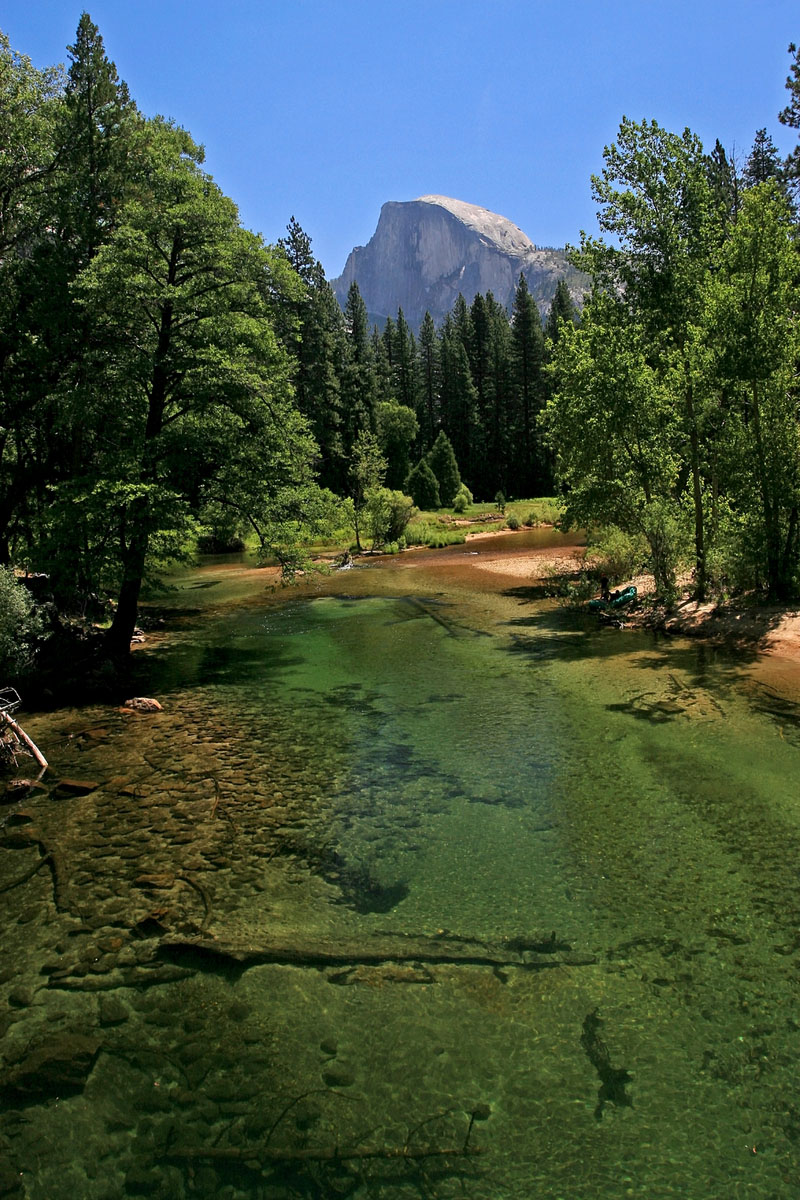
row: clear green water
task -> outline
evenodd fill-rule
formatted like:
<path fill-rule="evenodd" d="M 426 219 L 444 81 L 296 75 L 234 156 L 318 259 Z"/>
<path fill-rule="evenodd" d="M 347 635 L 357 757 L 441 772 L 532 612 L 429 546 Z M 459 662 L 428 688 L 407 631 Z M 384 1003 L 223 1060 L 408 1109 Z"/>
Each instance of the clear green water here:
<path fill-rule="evenodd" d="M 800 708 L 784 681 L 777 692 L 742 659 L 694 645 L 597 627 L 550 606 L 516 579 L 473 570 L 463 547 L 316 581 L 302 592 L 276 598 L 222 568 L 185 579 L 170 603 L 185 614 L 177 633 L 141 658 L 139 692 L 159 696 L 165 712 L 148 718 L 99 707 L 32 718 L 26 723 L 59 774 L 100 784 L 85 797 L 40 793 L 4 809 L 0 888 L 18 881 L 51 848 L 57 862 L 1 893 L 4 1084 L 0 1150 L 31 1198 L 136 1196 L 304 1197 L 645 1198 L 788 1198 L 798 1195 L 800 886 Z M 220 947 L 345 947 L 342 961 L 270 962 L 234 969 L 214 958 L 190 962 L 158 947 L 177 938 L 213 941 Z M 425 950 L 459 938 L 506 963 L 438 962 Z M 40 1063 L 58 1042 L 78 1061 L 74 1086 Z M 354 948 L 401 942 L 413 948 L 403 960 L 359 961 Z M 514 939 L 535 944 L 536 965 L 523 965 Z"/>

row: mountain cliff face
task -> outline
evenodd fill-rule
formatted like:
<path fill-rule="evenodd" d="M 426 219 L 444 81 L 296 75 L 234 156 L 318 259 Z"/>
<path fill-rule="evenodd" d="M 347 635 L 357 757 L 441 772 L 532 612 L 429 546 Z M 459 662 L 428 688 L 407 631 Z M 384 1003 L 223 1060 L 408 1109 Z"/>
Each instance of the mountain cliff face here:
<path fill-rule="evenodd" d="M 519 275 L 523 273 L 544 317 L 548 309 L 560 278 L 565 278 L 574 300 L 579 303 L 586 289 L 586 278 L 569 265 L 562 250 L 538 249 L 523 232 L 509 220 L 484 208 L 443 196 L 429 195 L 410 202 L 389 202 L 383 205 L 375 233 L 366 247 L 356 247 L 349 256 L 342 275 L 331 283 L 342 307 L 352 281 L 357 282 L 371 319 L 381 325 L 388 315 L 395 319 L 400 307 L 411 327 L 417 331 L 427 309 L 438 324 L 452 308 L 460 292 L 469 304 L 477 293 L 490 292 L 510 310 Z"/>

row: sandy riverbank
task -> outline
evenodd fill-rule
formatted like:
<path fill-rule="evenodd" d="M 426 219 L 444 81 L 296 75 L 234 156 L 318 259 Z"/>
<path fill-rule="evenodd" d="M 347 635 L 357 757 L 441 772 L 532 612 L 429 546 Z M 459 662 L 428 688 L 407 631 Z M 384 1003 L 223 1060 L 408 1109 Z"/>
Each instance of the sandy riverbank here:
<path fill-rule="evenodd" d="M 645 623 L 657 625 L 669 634 L 694 637 L 755 649 L 760 653 L 782 657 L 800 663 L 800 608 L 750 604 L 745 600 L 738 603 L 699 603 L 689 598 L 688 593 L 671 615 L 647 607 L 623 614 L 626 627 L 636 627 Z M 544 582 L 557 575 L 578 575 L 585 565 L 585 550 L 582 546 L 543 547 L 517 553 L 513 546 L 513 535 L 510 530 L 508 548 L 495 547 L 488 554 L 480 551 L 480 540 L 498 536 L 495 531 L 469 536 L 468 545 L 475 544 L 479 552 L 468 560 L 473 569 L 513 578 L 532 585 Z M 636 585 L 640 597 L 646 598 L 654 593 L 653 577 L 649 575 L 640 575 L 618 583 L 620 587 Z"/>

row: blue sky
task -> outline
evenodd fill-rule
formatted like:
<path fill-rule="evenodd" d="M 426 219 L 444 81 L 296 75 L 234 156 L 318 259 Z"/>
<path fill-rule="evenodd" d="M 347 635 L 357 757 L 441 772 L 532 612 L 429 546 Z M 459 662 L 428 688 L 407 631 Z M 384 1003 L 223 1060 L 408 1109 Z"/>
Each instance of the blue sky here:
<path fill-rule="evenodd" d="M 785 105 L 789 41 L 800 41 L 800 7 L 795 0 L 692 0 L 482 0 L 140 0 L 89 0 L 86 6 L 141 111 L 173 117 L 206 146 L 206 167 L 239 206 L 243 223 L 274 242 L 294 214 L 308 234 L 330 278 L 341 273 L 349 249 L 370 239 L 383 202 L 437 192 L 490 208 L 513 220 L 539 245 L 562 245 L 595 228 L 589 176 L 601 168 L 603 147 L 614 139 L 621 117 L 654 119 L 671 131 L 690 126 L 710 149 L 716 138 L 745 157 L 758 127 L 766 127 L 783 153 L 795 145 L 796 133 L 779 125 L 776 114 Z M 15 48 L 41 66 L 64 61 L 83 6 L 70 0 L 0 0 L 0 26 Z"/>

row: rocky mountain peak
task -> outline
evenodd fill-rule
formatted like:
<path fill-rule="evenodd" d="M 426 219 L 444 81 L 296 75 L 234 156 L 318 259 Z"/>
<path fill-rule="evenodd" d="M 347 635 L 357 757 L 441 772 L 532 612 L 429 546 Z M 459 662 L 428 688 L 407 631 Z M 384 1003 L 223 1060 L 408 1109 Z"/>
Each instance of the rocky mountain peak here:
<path fill-rule="evenodd" d="M 418 198 L 416 203 L 435 204 L 449 212 L 466 226 L 499 250 L 505 253 L 521 256 L 537 248 L 521 229 L 508 219 L 485 208 L 448 197 L 437 195 L 427 195 Z"/>
<path fill-rule="evenodd" d="M 523 231 L 510 220 L 483 207 L 433 193 L 405 202 L 389 201 L 382 206 L 377 228 L 366 246 L 353 249 L 341 275 L 331 283 L 342 307 L 351 283 L 356 281 L 372 320 L 380 326 L 401 307 L 412 329 L 418 329 L 427 310 L 438 324 L 452 308 L 460 293 L 469 304 L 478 293 L 490 292 L 510 310 L 521 272 L 543 315 L 548 311 L 559 279 L 565 277 L 575 300 L 579 303 L 585 291 L 585 279 L 568 264 L 563 250 L 539 249 Z"/>

